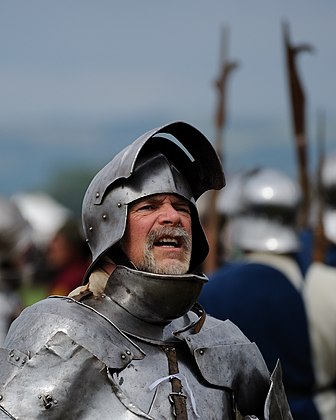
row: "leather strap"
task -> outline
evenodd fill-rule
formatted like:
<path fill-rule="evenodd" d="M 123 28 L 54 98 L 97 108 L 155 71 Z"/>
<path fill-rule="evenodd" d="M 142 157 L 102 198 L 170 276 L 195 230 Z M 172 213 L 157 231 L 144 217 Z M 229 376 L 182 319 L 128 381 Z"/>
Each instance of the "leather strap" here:
<path fill-rule="evenodd" d="M 186 401 L 187 396 L 182 392 L 183 387 L 180 379 L 176 378 L 170 379 L 172 390 L 169 396 L 169 400 L 173 405 L 175 418 L 178 420 L 187 420 L 188 418 L 187 414 Z M 176 351 L 176 347 L 169 347 L 165 346 L 163 348 L 166 354 L 168 360 L 169 374 L 172 375 L 179 373 Z"/>

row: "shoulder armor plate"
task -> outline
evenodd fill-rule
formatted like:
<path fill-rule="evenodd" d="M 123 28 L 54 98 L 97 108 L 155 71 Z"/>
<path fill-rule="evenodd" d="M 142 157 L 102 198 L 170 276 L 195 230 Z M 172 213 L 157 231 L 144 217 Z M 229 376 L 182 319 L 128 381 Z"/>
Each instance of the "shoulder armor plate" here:
<path fill-rule="evenodd" d="M 144 354 L 139 347 L 135 344 L 109 319 L 95 310 L 71 298 L 54 297 L 43 300 L 25 309 L 10 327 L 4 346 L 9 349 L 15 349 L 27 354 L 36 352 L 42 347 L 58 332 L 62 332 L 87 350 L 110 368 L 123 369 L 133 359 L 142 359 Z"/>
<path fill-rule="evenodd" d="M 185 338 L 189 348 L 194 356 L 200 371 L 205 380 L 214 385 L 228 388 L 232 390 L 238 408 L 241 413 L 251 412 L 255 406 L 255 411 L 259 410 L 264 404 L 270 384 L 270 374 L 263 358 L 256 344 L 249 341 L 245 335 L 230 320 L 220 321 L 211 317 L 207 317 L 205 324 L 199 333 L 190 335 L 185 334 Z"/>

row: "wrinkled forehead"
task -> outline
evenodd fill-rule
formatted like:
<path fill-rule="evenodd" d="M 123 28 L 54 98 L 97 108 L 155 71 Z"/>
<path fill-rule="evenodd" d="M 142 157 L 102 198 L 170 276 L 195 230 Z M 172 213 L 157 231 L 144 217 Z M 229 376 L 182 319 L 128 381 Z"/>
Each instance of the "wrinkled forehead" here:
<path fill-rule="evenodd" d="M 150 204 L 160 204 L 166 201 L 174 205 L 178 204 L 179 205 L 184 205 L 188 207 L 190 207 L 190 201 L 189 201 L 185 198 L 174 193 L 156 193 L 158 194 L 154 194 L 140 198 L 129 205 L 129 209 L 140 206 L 147 203 Z"/>

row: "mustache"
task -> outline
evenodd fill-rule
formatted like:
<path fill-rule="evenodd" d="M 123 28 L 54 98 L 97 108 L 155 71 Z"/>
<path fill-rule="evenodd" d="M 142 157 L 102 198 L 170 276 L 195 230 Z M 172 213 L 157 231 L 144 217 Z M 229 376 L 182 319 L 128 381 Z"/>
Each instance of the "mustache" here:
<path fill-rule="evenodd" d="M 190 250 L 192 246 L 192 239 L 190 234 L 182 227 L 177 227 L 166 226 L 159 228 L 155 229 L 150 232 L 147 237 L 147 247 L 152 248 L 157 241 L 163 237 L 169 237 L 177 239 L 180 246 L 188 250 Z"/>

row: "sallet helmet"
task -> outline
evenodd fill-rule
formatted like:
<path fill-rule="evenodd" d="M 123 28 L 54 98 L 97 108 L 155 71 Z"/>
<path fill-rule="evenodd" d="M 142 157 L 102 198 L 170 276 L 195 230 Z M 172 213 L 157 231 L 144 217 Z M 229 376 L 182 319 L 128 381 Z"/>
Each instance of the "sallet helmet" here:
<path fill-rule="evenodd" d="M 250 172 L 249 176 L 246 180 L 242 188 L 242 203 L 243 209 L 240 215 L 234 219 L 232 227 L 232 241 L 243 250 L 272 252 L 281 254 L 294 252 L 299 249 L 299 241 L 296 228 L 296 219 L 298 207 L 301 199 L 301 193 L 297 183 L 292 180 L 285 174 L 277 170 L 270 168 L 258 168 L 254 172 Z"/>
<path fill-rule="evenodd" d="M 190 267 L 190 271 L 194 270 L 203 262 L 208 252 L 208 244 L 197 213 L 195 202 L 204 192 L 210 189 L 221 189 L 225 184 L 224 173 L 218 156 L 212 145 L 204 135 L 194 127 L 184 122 L 177 121 L 152 130 L 145 133 L 120 152 L 94 177 L 85 194 L 82 209 L 82 218 L 84 233 L 92 254 L 92 261 L 87 274 L 104 254 L 123 237 L 125 230 L 129 205 L 140 198 L 159 193 L 174 193 L 188 200 L 191 206 L 193 243 Z"/>

